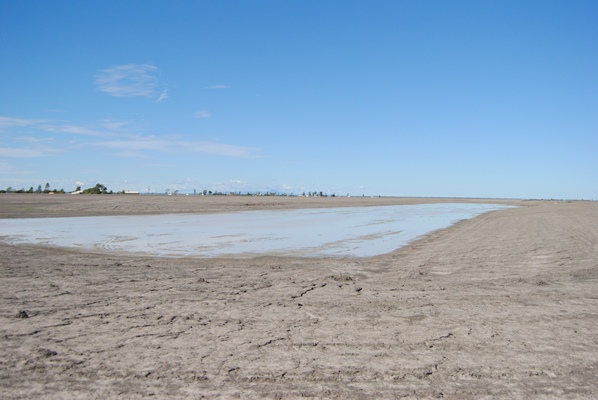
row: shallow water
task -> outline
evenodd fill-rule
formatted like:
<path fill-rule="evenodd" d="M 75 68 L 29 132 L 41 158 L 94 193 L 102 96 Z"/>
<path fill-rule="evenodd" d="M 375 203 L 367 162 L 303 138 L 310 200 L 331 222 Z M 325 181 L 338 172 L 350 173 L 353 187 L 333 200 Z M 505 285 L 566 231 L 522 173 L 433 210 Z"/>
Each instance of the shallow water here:
<path fill-rule="evenodd" d="M 453 203 L 389 206 L 287 210 L 253 211 L 206 215 L 184 214 L 140 216 L 118 216 L 18 219 L 0 219 L 0 236 L 4 242 L 19 244 L 34 244 L 114 252 L 139 253 L 155 256 L 182 257 L 213 257 L 220 256 L 247 257 L 263 254 L 308 257 L 368 257 L 388 253 L 429 232 L 447 227 L 460 220 L 471 218 L 486 212 L 511 207 L 494 204 L 472 204 Z"/>

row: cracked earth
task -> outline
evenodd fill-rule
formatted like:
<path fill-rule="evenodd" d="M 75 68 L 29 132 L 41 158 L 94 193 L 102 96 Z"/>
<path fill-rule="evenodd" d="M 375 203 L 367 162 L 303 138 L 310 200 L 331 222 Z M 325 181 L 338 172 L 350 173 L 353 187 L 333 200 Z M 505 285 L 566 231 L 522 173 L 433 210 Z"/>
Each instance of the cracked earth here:
<path fill-rule="evenodd" d="M 518 208 L 489 213 L 427 236 L 390 254 L 366 259 L 318 259 L 261 257 L 245 260 L 148 258 L 115 254 L 87 253 L 37 247 L 0 245 L 0 390 L 3 398 L 108 398 L 112 397 L 231 398 L 596 398 L 598 392 L 598 203 L 528 202 Z"/>

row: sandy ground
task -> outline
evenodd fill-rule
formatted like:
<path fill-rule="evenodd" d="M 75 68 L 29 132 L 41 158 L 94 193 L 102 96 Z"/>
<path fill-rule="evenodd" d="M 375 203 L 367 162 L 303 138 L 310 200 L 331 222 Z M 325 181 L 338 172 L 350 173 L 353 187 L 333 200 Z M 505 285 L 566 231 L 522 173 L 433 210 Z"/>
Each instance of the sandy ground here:
<path fill-rule="evenodd" d="M 492 212 L 432 234 L 390 254 L 366 259 L 304 259 L 264 257 L 247 260 L 146 258 L 135 256 L 83 253 L 30 246 L 0 245 L 0 341 L 0 393 L 2 398 L 264 398 L 598 398 L 598 202 L 525 201 L 518 208 Z M 439 199 L 370 199 L 200 198 L 188 196 L 80 196 L 0 195 L 0 217 L 122 214 L 168 212 L 214 212 L 239 209 L 388 204 L 431 201 Z"/>

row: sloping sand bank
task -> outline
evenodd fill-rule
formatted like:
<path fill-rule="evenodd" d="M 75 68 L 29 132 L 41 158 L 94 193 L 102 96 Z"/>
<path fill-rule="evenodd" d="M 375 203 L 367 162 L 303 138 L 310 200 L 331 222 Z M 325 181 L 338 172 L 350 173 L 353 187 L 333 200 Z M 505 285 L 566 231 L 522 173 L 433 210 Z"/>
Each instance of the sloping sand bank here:
<path fill-rule="evenodd" d="M 181 398 L 374 398 L 421 397 L 468 398 L 597 398 L 598 390 L 598 202 L 511 202 L 522 207 L 485 214 L 428 236 L 391 254 L 367 259 L 303 259 L 264 257 L 249 260 L 148 258 L 105 254 L 88 254 L 38 247 L 0 245 L 0 337 L 0 390 L 3 398 L 139 398 L 147 396 Z M 114 200 L 97 203 L 97 196 L 76 199 L 29 195 L 33 205 L 10 195 L 0 197 L 0 216 L 80 215 L 163 212 L 212 212 L 243 208 L 293 207 L 298 201 L 331 199 L 222 199 L 224 206 L 195 204 L 188 197 L 132 198 L 123 205 Z M 136 211 L 144 201 L 151 201 L 145 210 Z"/>

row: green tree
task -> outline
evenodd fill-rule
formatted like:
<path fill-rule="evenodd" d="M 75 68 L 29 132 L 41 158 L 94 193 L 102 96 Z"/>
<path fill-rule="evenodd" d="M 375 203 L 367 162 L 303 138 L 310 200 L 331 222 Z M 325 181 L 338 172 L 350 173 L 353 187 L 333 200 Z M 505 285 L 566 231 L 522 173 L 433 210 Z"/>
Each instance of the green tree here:
<path fill-rule="evenodd" d="M 82 191 L 82 193 L 87 194 L 107 194 L 108 192 L 107 187 L 99 183 L 92 188 L 88 188 Z"/>

